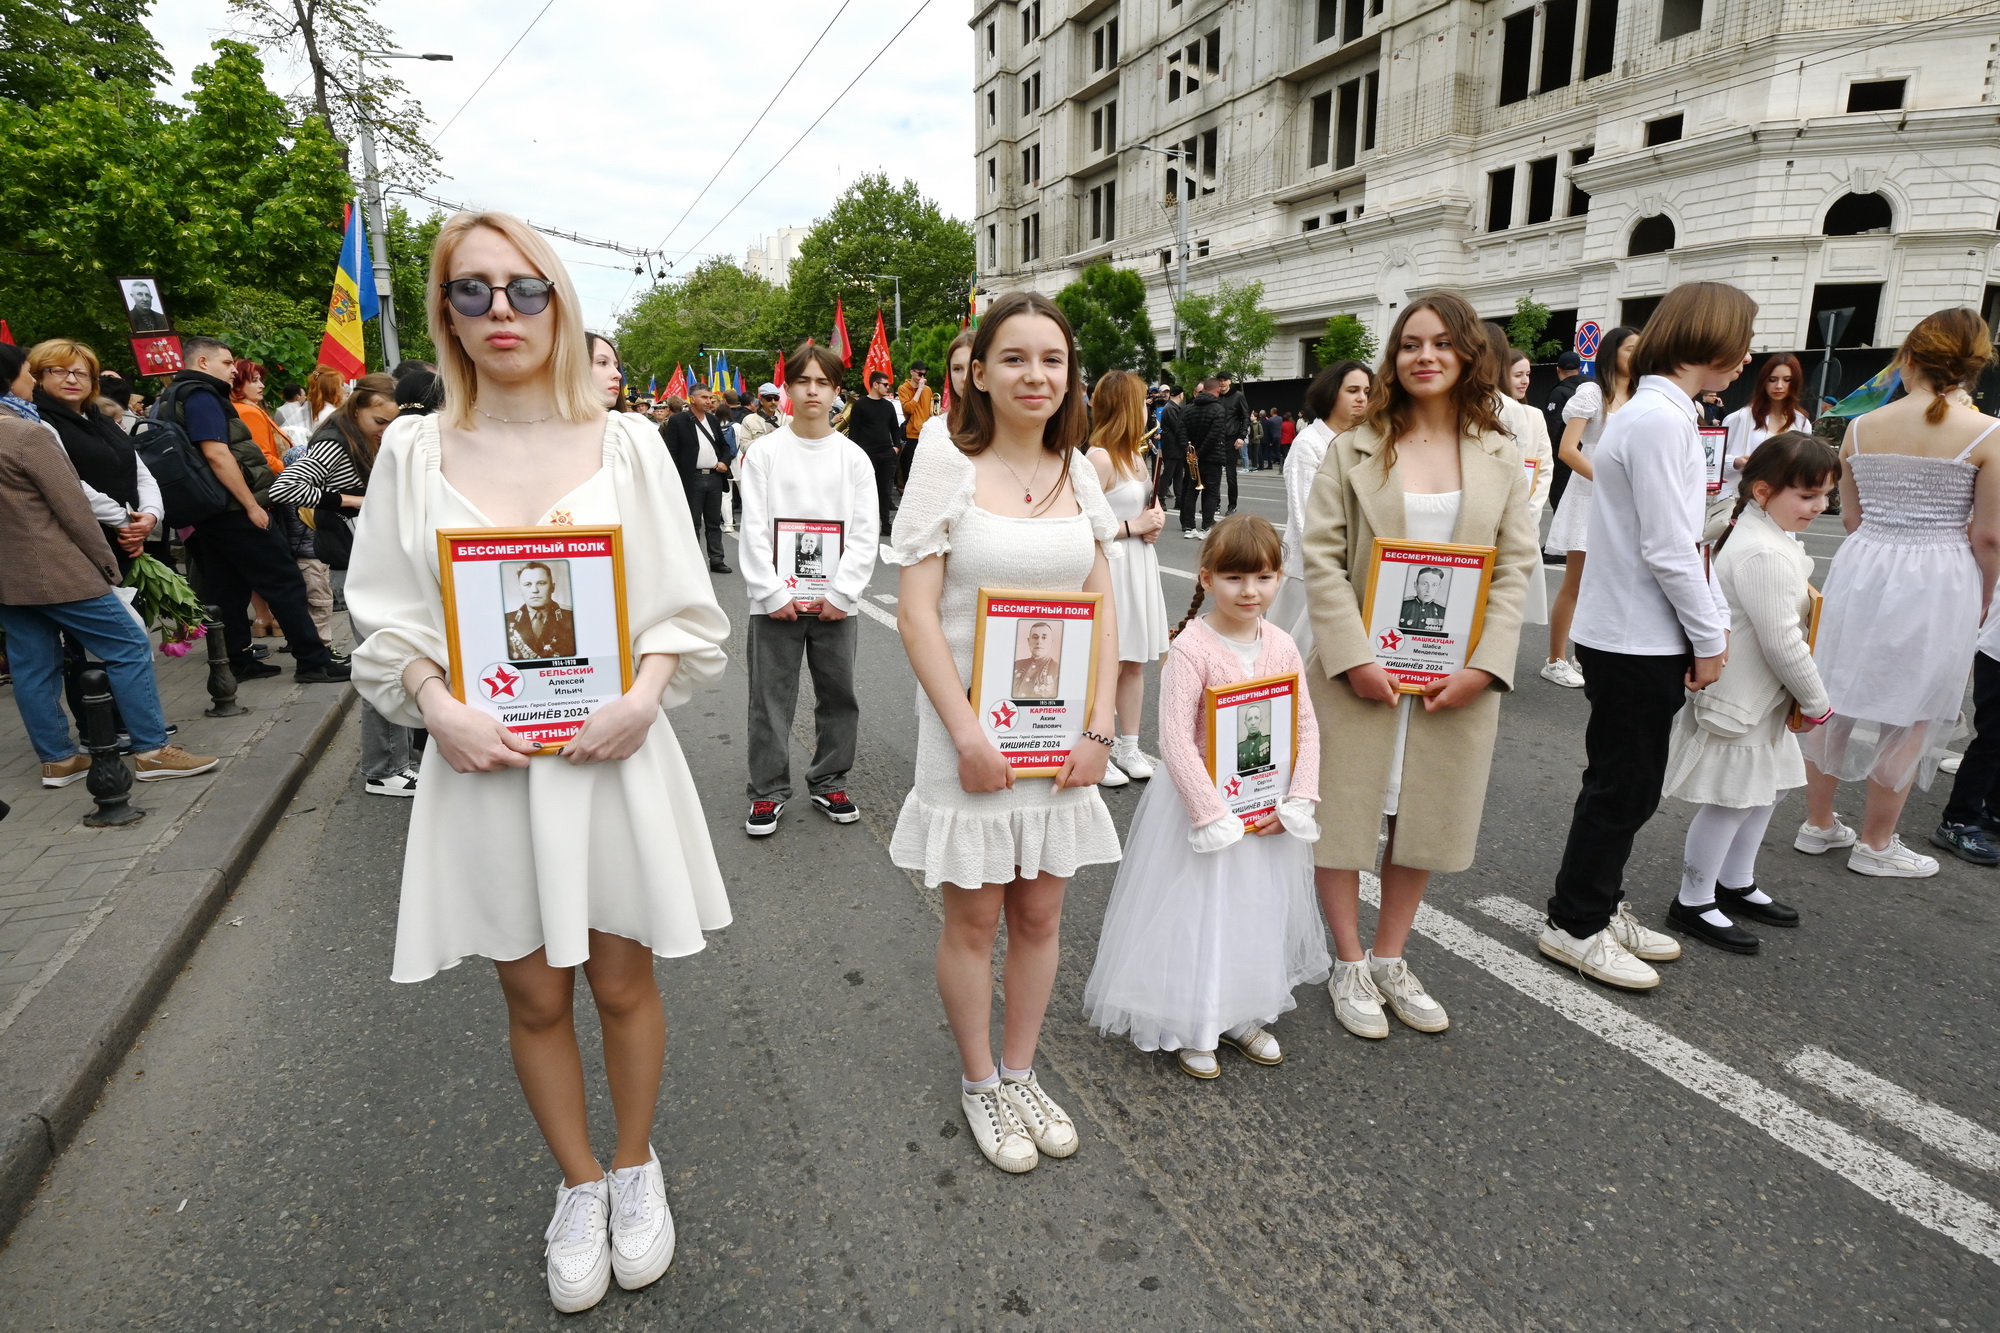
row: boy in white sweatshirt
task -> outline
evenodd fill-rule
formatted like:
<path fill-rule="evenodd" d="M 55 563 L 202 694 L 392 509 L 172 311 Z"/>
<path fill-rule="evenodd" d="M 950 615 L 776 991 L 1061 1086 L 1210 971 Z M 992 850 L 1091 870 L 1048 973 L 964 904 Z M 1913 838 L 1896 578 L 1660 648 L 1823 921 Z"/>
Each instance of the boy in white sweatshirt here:
<path fill-rule="evenodd" d="M 837 823 L 854 823 L 860 816 L 844 787 L 855 756 L 859 713 L 853 680 L 858 636 L 856 613 L 877 559 L 879 532 L 874 468 L 863 450 L 833 429 L 828 415 L 842 371 L 837 357 L 827 348 L 807 344 L 784 361 L 793 414 L 788 424 L 760 437 L 744 458 L 738 483 L 743 500 L 738 555 L 748 599 L 749 714 L 748 793 L 753 803 L 745 828 L 752 837 L 772 834 L 792 793 L 789 750 L 802 658 L 815 685 L 816 746 L 806 777 L 810 800 Z"/>

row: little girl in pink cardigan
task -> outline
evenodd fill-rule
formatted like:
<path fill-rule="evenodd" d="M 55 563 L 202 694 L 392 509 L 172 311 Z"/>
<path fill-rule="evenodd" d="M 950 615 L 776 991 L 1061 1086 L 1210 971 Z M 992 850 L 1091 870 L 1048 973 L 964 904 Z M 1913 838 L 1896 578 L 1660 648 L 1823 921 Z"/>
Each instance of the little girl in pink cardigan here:
<path fill-rule="evenodd" d="M 1262 517 L 1245 514 L 1218 523 L 1203 543 L 1197 593 L 1173 640 L 1161 679 L 1159 743 L 1171 781 L 1150 783 L 1131 824 L 1084 999 L 1087 1017 L 1106 1035 L 1126 1035 L 1142 1050 L 1176 1050 L 1181 1070 L 1204 1080 L 1218 1076 L 1217 1041 L 1226 1042 L 1256 1064 L 1278 1065 L 1283 1051 L 1264 1026 L 1295 1006 L 1294 987 L 1326 980 L 1332 968 L 1315 896 L 1310 844 L 1317 838 L 1319 739 L 1298 650 L 1289 635 L 1263 619 L 1280 586 L 1282 549 L 1278 532 Z M 1236 773 L 1291 769 L 1282 797 L 1259 815 L 1233 814 L 1208 772 L 1205 689 L 1290 676 L 1292 693 L 1237 709 L 1231 737 L 1218 733 L 1218 748 L 1237 756 Z M 1196 618 L 1205 597 L 1214 599 L 1208 615 Z"/>

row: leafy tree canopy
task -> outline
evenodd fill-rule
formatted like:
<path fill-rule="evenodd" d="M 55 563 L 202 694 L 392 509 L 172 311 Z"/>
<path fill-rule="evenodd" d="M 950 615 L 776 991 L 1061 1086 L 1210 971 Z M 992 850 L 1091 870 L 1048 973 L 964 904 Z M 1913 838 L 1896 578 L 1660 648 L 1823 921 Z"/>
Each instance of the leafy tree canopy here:
<path fill-rule="evenodd" d="M 1159 357 L 1146 307 L 1145 280 L 1133 270 L 1116 268 L 1106 263 L 1092 264 L 1052 299 L 1072 326 L 1084 375 L 1093 382 L 1109 369 L 1133 370 L 1150 381 L 1159 375 Z"/>
<path fill-rule="evenodd" d="M 928 372 L 927 384 L 937 393 L 942 394 L 949 365 L 949 348 L 962 329 L 958 323 L 951 322 L 916 328 L 906 328 L 904 337 L 891 343 L 892 361 L 898 371 L 898 382 L 905 378 L 914 361 L 924 361 Z"/>
<path fill-rule="evenodd" d="M 632 382 L 643 386 L 648 376 L 657 374 L 663 385 L 677 364 L 696 365 L 702 346 L 747 348 L 768 347 L 775 353 L 786 341 L 771 320 L 784 294 L 759 276 L 744 271 L 728 257 L 714 256 L 685 276 L 651 288 L 626 312 L 613 336 Z M 730 364 L 743 370 L 747 378 L 769 376 L 776 358 L 731 354 Z"/>
<path fill-rule="evenodd" d="M 1551 360 L 1563 350 L 1561 342 L 1543 339 L 1542 335 L 1552 316 L 1549 308 L 1526 297 L 1517 298 L 1516 309 L 1505 327 L 1510 344 L 1527 353 L 1531 361 L 1539 362 Z"/>
<path fill-rule="evenodd" d="M 1362 320 L 1352 313 L 1342 313 L 1330 318 L 1322 338 L 1313 346 L 1313 355 L 1321 367 L 1330 366 L 1349 358 L 1373 366 L 1378 348 L 1376 339 Z"/>
<path fill-rule="evenodd" d="M 1189 294 L 1175 304 L 1182 328 L 1183 356 L 1173 361 L 1170 369 L 1177 383 L 1189 387 L 1208 377 L 1225 371 L 1242 380 L 1262 374 L 1262 354 L 1277 331 L 1276 315 L 1260 306 L 1264 291 L 1262 281 L 1243 285 L 1223 282 L 1213 294 Z"/>
<path fill-rule="evenodd" d="M 149 89 L 168 72 L 168 64 L 144 22 L 152 0 L 0 0 L 0 98 L 37 107 L 70 94 L 76 73 L 95 83 L 125 83 L 136 89 Z"/>

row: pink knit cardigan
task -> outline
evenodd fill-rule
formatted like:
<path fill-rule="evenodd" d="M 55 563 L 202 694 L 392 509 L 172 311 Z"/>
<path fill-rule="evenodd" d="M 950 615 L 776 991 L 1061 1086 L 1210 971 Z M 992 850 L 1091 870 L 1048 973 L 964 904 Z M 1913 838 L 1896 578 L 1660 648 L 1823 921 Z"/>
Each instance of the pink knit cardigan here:
<path fill-rule="evenodd" d="M 1288 796 L 1317 802 L 1320 765 L 1318 731 L 1299 652 L 1289 634 L 1264 620 L 1255 672 L 1246 674 L 1233 650 L 1202 618 L 1196 618 L 1172 641 L 1161 679 L 1159 732 L 1161 752 L 1171 778 L 1196 828 L 1230 815 L 1207 772 L 1203 690 L 1283 674 L 1298 674 L 1297 750 Z"/>

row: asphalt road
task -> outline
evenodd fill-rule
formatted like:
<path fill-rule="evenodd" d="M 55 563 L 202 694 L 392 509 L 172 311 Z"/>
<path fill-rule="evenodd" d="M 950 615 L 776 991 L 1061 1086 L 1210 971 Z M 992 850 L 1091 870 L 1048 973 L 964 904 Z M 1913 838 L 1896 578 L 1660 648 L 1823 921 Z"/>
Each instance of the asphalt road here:
<path fill-rule="evenodd" d="M 1651 995 L 1610 993 L 1545 964 L 1521 928 L 1546 897 L 1581 765 L 1582 698 L 1533 677 L 1541 643 L 1531 635 L 1504 721 L 1477 865 L 1437 882 L 1409 957 L 1455 1020 L 1449 1033 L 1364 1043 L 1338 1029 L 1322 988 L 1278 1024 L 1288 1060 L 1271 1070 L 1225 1056 L 1223 1078 L 1202 1084 L 1082 1023 L 1079 1000 L 1113 872 L 1079 875 L 1040 1071 L 1084 1129 L 1081 1153 L 1014 1179 L 984 1164 L 959 1121 L 954 1057 L 931 984 L 936 900 L 889 863 L 885 846 L 912 767 L 914 683 L 890 628 L 862 627 L 861 824 L 840 829 L 796 805 L 775 838 L 743 837 L 741 675 L 675 713 L 731 886 L 736 919 L 700 956 L 659 964 L 672 1033 L 658 1142 L 682 1238 L 673 1270 L 644 1293 L 618 1292 L 577 1322 L 608 1329 L 1719 1329 L 2000 1328 L 2000 1040 L 1994 1035 L 1996 875 L 1952 860 L 1929 882 L 1871 881 L 1789 849 L 1801 798 L 1780 810 L 1759 876 L 1807 918 L 1751 959 L 1693 947 Z M 0 1259 L 0 1326 L 18 1329 L 554 1328 L 538 1257 L 557 1177 L 513 1084 L 497 986 L 476 962 L 414 987 L 387 980 L 405 804 L 361 795 L 351 728 L 319 769 Z M 1657 916 L 1674 891 L 1688 808 L 1669 806 L 1641 837 L 1628 882 L 1642 915 Z M 1244 477 L 1245 506 L 1282 518 L 1275 476 Z M 1914 798 L 1902 831 L 1921 844 L 1945 792 Z M 1169 534 L 1162 559 L 1185 573 L 1196 548 Z M 1122 826 L 1137 802 L 1137 786 L 1105 794 Z M 1175 618 L 1190 583 L 1166 576 Z"/>

